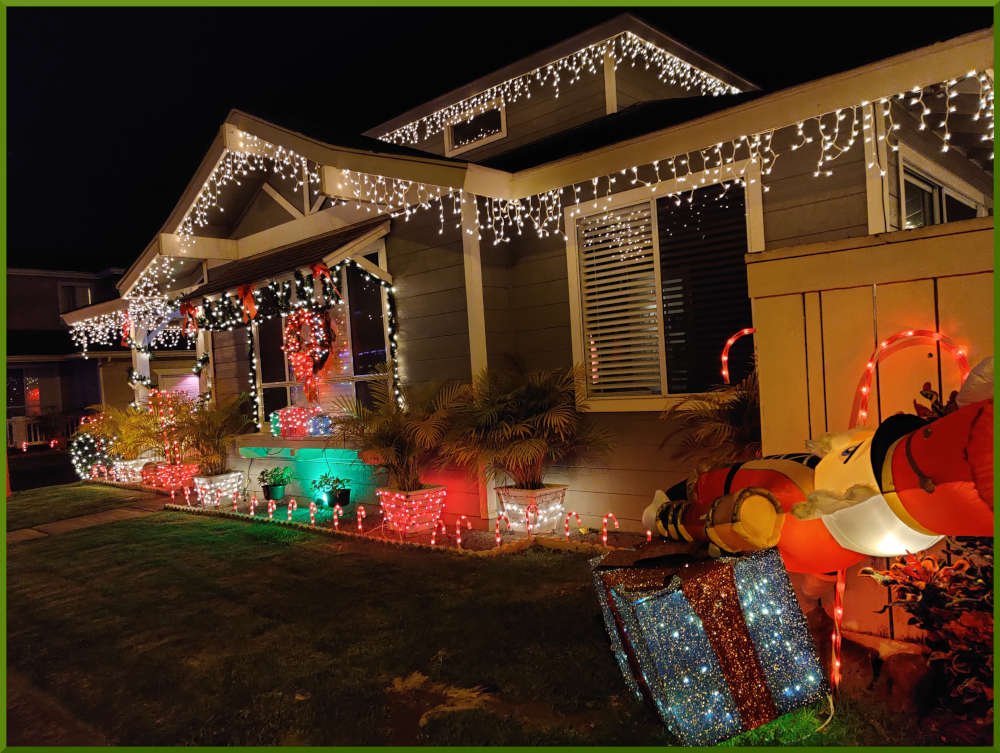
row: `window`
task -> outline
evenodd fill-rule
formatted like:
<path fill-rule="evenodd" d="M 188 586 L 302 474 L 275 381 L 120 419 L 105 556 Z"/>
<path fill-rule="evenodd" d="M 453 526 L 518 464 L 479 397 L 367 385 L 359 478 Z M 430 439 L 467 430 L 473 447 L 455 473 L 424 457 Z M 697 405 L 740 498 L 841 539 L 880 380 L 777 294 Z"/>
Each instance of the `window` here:
<path fill-rule="evenodd" d="M 756 230 L 747 226 L 760 222 L 760 189 L 758 180 L 746 190 L 738 184 L 712 184 L 672 196 L 646 188 L 620 193 L 585 215 L 567 218 L 574 358 L 586 368 L 587 400 L 591 410 L 655 410 L 663 407 L 667 396 L 704 392 L 721 383 L 720 354 L 729 336 L 752 324 L 744 255 Z M 729 357 L 731 380 L 738 381 L 752 369 L 752 338 L 743 338 L 734 345 Z"/>
<path fill-rule="evenodd" d="M 445 156 L 453 156 L 507 137 L 505 108 L 502 100 L 496 99 L 483 111 L 466 120 L 459 120 L 449 125 L 444 129 L 445 147 Z"/>
<path fill-rule="evenodd" d="M 337 286 L 344 297 L 344 304 L 327 309 L 333 341 L 331 352 L 319 373 L 316 404 L 326 413 L 338 413 L 341 400 L 367 399 L 368 385 L 378 367 L 387 361 L 387 343 L 384 322 L 384 294 L 377 279 L 352 265 L 341 271 Z M 283 349 L 284 318 L 276 317 L 255 325 L 255 343 L 261 405 L 265 423 L 272 412 L 291 405 L 309 406 L 304 386 L 296 377 Z M 304 342 L 309 342 L 314 336 L 306 325 L 300 333 Z"/>
<path fill-rule="evenodd" d="M 61 284 L 59 292 L 59 312 L 63 313 L 88 306 L 92 303 L 92 291 L 90 285 Z"/>
<path fill-rule="evenodd" d="M 6 413 L 8 417 L 25 415 L 25 394 L 24 373 L 23 369 L 7 369 L 7 386 Z"/>
<path fill-rule="evenodd" d="M 902 144 L 900 150 L 900 201 L 903 229 L 910 229 L 992 215 L 992 195 L 985 194 L 941 166 Z"/>

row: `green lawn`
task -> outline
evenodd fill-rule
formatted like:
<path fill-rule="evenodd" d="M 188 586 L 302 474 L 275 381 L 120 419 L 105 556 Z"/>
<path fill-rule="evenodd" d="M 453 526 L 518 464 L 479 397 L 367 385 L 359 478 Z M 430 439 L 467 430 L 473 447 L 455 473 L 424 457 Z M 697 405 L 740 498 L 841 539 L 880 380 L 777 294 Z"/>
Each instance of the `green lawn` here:
<path fill-rule="evenodd" d="M 14 493 L 6 499 L 7 531 L 34 526 L 59 520 L 103 511 L 127 505 L 136 501 L 160 496 L 148 492 L 79 482 L 70 484 L 43 487 Z"/>
<path fill-rule="evenodd" d="M 613 659 L 583 555 L 537 551 L 486 560 L 315 535 L 292 529 L 163 511 L 141 519 L 119 522 L 18 545 L 8 551 L 8 652 L 10 667 L 112 743 L 133 745 L 416 744 L 593 744 L 666 745 L 671 741 L 650 709 L 630 698 Z M 736 741 L 751 744 L 900 744 L 920 741 L 906 736 L 906 721 L 874 708 L 846 706 L 823 733 L 814 734 L 824 707 L 800 711 Z M 29 745 L 11 722 L 12 742 Z"/>

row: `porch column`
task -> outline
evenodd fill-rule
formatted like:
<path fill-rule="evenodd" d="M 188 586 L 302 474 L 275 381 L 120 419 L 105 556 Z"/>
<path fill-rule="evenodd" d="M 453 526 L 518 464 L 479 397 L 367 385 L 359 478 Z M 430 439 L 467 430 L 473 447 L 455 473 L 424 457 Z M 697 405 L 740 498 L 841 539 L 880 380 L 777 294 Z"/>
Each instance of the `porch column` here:
<path fill-rule="evenodd" d="M 140 352 L 133 346 L 132 351 L 132 367 L 136 374 L 148 379 L 151 375 L 149 361 L 149 355 Z M 134 343 L 145 345 L 147 340 L 148 330 L 133 323 L 131 327 L 131 336 Z M 149 388 L 136 384 L 134 388 L 134 402 L 138 405 L 145 405 L 148 401 Z"/>
<path fill-rule="evenodd" d="M 473 378 L 487 367 L 487 357 L 482 265 L 476 202 L 479 198 L 473 194 L 462 194 L 462 221 L 461 225 L 470 352 L 471 374 Z M 496 515 L 495 486 L 492 482 L 484 481 L 481 472 L 478 477 L 478 486 L 480 506 L 480 517 L 490 521 Z"/>
<path fill-rule="evenodd" d="M 199 363 L 204 355 L 208 355 L 208 361 L 203 366 L 199 375 L 199 394 L 211 393 L 210 401 L 215 403 L 215 396 L 213 388 L 214 360 L 212 350 L 212 333 L 203 329 L 199 329 L 196 338 L 196 356 Z"/>

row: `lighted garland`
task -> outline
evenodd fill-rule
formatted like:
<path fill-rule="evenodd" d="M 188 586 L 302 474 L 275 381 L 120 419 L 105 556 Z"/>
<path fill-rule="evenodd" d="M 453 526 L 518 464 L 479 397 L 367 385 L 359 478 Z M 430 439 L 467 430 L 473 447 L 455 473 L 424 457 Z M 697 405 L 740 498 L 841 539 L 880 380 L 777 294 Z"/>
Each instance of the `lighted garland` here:
<path fill-rule="evenodd" d="M 200 375 L 209 362 L 210 361 L 210 357 L 208 353 L 204 353 L 197 357 L 194 365 L 191 370 L 193 374 Z"/>
<path fill-rule="evenodd" d="M 129 385 L 134 389 L 138 387 L 142 387 L 148 389 L 154 389 L 158 386 L 151 378 L 140 373 L 130 366 L 127 368 L 127 380 Z"/>
<path fill-rule="evenodd" d="M 379 136 L 381 140 L 398 144 L 417 144 L 443 131 L 447 126 L 471 119 L 496 107 L 498 102 L 505 106 L 532 96 L 532 89 L 550 86 L 557 99 L 564 79 L 571 85 L 580 80 L 584 74 L 603 75 L 605 57 L 611 56 L 615 70 L 623 63 L 630 63 L 633 68 L 639 65 L 655 72 L 659 81 L 665 85 L 679 86 L 690 94 L 714 96 L 739 92 L 738 88 L 726 83 L 630 32 L 626 31 L 596 43 L 521 75 L 499 83 L 471 97 L 436 111 Z"/>

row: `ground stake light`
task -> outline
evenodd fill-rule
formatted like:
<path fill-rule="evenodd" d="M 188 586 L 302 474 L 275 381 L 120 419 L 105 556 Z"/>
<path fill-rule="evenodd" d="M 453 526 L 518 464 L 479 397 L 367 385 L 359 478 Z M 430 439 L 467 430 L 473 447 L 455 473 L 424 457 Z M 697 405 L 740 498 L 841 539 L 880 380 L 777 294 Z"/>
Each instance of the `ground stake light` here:
<path fill-rule="evenodd" d="M 582 526 L 582 522 L 580 517 L 574 510 L 566 515 L 565 522 L 565 535 L 567 540 L 571 539 L 570 538 L 570 518 L 575 516 L 578 526 Z"/>
<path fill-rule="evenodd" d="M 467 529 L 471 531 L 472 525 L 465 515 L 461 515 L 456 522 L 456 544 L 457 548 L 462 548 L 462 539 L 461 535 L 463 522 Z"/>
<path fill-rule="evenodd" d="M 363 522 L 367 514 L 365 508 L 359 504 L 357 508 L 357 514 L 356 512 L 358 533 L 363 535 L 364 531 L 363 526 Z"/>
<path fill-rule="evenodd" d="M 315 515 L 318 508 L 315 501 L 311 501 L 309 507 L 310 523 L 310 527 L 314 527 L 315 523 Z"/>
<path fill-rule="evenodd" d="M 613 519 L 614 525 L 616 529 L 619 528 L 619 524 L 615 515 L 609 512 L 603 519 L 602 532 L 602 541 L 605 546 L 607 545 L 608 537 L 608 520 L 609 518 Z"/>
<path fill-rule="evenodd" d="M 289 502 L 287 506 L 287 521 L 291 522 L 293 513 L 297 508 L 297 502 L 293 497 Z"/>
<path fill-rule="evenodd" d="M 499 513 L 496 519 L 495 530 L 495 539 L 497 547 L 501 547 L 501 542 L 500 523 L 502 519 L 506 524 L 508 531 L 510 531 L 510 522 L 506 515 L 502 513 Z"/>

